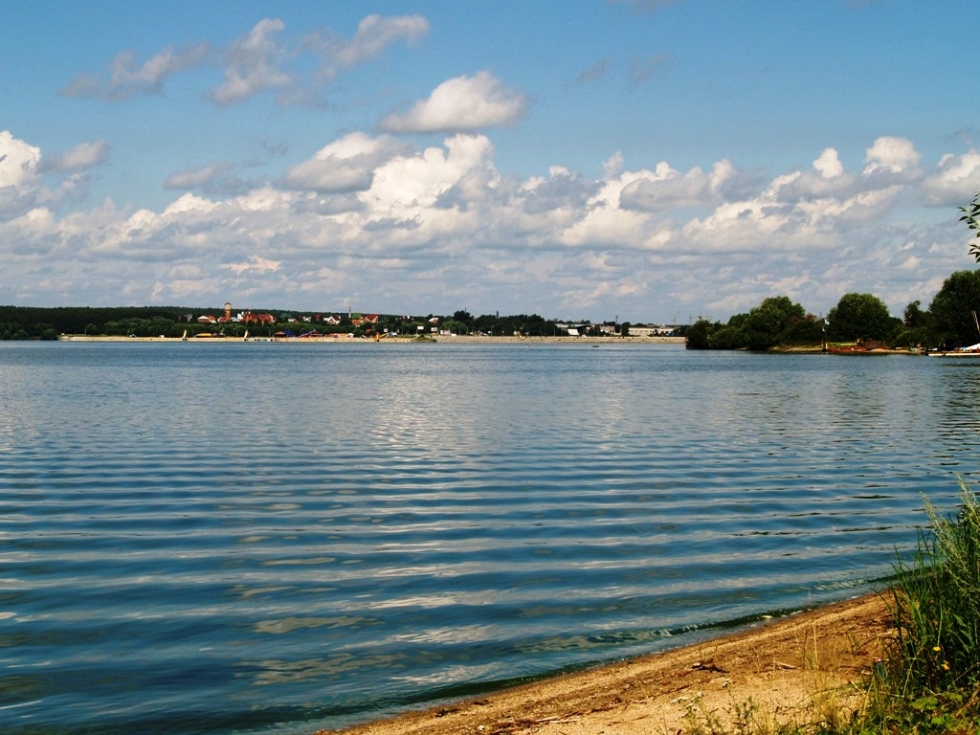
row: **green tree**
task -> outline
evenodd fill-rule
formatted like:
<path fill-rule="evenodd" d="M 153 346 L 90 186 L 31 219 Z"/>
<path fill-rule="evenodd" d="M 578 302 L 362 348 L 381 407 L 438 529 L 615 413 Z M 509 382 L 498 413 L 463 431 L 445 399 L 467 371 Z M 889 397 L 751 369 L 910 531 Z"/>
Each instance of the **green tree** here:
<path fill-rule="evenodd" d="M 942 287 L 932 300 L 929 311 L 934 321 L 934 331 L 938 342 L 947 346 L 962 346 L 976 343 L 980 338 L 976 324 L 975 314 L 980 314 L 980 274 L 973 271 L 958 271 L 950 275 L 944 282 Z"/>
<path fill-rule="evenodd" d="M 751 309 L 741 328 L 744 345 L 752 350 L 766 350 L 783 342 L 783 337 L 792 324 L 807 317 L 803 306 L 792 302 L 787 296 L 767 297 L 759 306 Z"/>
<path fill-rule="evenodd" d="M 828 332 L 831 339 L 839 341 L 872 340 L 885 340 L 895 332 L 900 322 L 889 314 L 887 306 L 877 297 L 870 294 L 848 293 L 841 298 L 837 305 L 828 312 L 827 320 L 829 325 Z"/>
<path fill-rule="evenodd" d="M 738 349 L 745 346 L 744 338 L 739 328 L 730 324 L 722 326 L 712 332 L 708 337 L 708 346 L 714 350 L 727 350 Z"/>
<path fill-rule="evenodd" d="M 908 304 L 903 311 L 902 329 L 897 332 L 892 341 L 894 345 L 912 348 L 922 345 L 927 347 L 934 343 L 934 321 L 931 312 L 922 310 L 920 301 L 916 300 Z"/>
<path fill-rule="evenodd" d="M 695 350 L 705 350 L 710 348 L 710 338 L 713 332 L 721 326 L 706 319 L 698 319 L 696 322 L 686 329 L 686 349 Z"/>

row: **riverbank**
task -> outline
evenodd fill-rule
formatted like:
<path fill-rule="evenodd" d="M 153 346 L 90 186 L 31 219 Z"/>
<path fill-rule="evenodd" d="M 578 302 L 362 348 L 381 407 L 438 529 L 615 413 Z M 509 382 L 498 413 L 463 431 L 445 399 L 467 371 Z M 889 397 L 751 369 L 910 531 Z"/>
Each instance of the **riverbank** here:
<path fill-rule="evenodd" d="M 845 716 L 862 702 L 861 682 L 869 675 L 876 659 L 882 656 L 891 627 L 886 603 L 877 593 L 789 616 L 730 635 L 665 652 L 528 684 L 465 701 L 451 703 L 343 730 L 344 735 L 572 735 L 651 735 L 687 732 L 709 721 L 719 723 L 727 731 L 737 731 L 736 725 L 750 716 L 758 724 L 794 723 L 816 718 Z"/>

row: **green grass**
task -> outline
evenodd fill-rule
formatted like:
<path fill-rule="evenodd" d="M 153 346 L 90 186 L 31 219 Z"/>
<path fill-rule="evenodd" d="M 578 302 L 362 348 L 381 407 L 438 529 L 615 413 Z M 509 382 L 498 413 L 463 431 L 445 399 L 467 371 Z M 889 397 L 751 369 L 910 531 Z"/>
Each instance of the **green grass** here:
<path fill-rule="evenodd" d="M 887 594 L 893 618 L 894 634 L 885 659 L 875 662 L 864 686 L 863 706 L 851 716 L 841 712 L 828 718 L 827 711 L 805 723 L 779 724 L 750 701 L 741 705 L 732 723 L 695 708 L 690 713 L 683 732 L 696 735 L 980 735 L 980 504 L 975 493 L 960 481 L 962 505 L 954 515 L 940 516 L 926 499 L 927 528 L 919 533 L 916 549 L 908 561 L 896 561 L 896 578 Z"/>
<path fill-rule="evenodd" d="M 980 556 L 980 508 L 975 493 L 960 482 L 962 506 L 954 516 L 940 516 L 927 500 L 925 504 L 930 526 L 919 534 L 916 551 L 909 562 L 896 563 L 897 580 L 890 593 L 895 635 L 887 660 L 878 665 L 868 687 L 868 706 L 840 733 L 980 733 Z"/>

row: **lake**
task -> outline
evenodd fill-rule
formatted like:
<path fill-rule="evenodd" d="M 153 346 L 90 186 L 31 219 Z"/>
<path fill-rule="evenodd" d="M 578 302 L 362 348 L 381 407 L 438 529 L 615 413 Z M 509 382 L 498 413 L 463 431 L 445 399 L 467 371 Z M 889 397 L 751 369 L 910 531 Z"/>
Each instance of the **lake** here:
<path fill-rule="evenodd" d="M 925 492 L 942 509 L 955 506 L 958 476 L 973 481 L 980 442 L 980 364 L 915 357 L 846 357 L 685 351 L 682 346 L 586 345 L 131 343 L 0 343 L 0 731 L 7 733 L 234 733 L 292 735 L 362 721 L 393 711 L 678 645 L 762 618 L 863 593 L 886 583 L 897 551 L 914 547 Z"/>

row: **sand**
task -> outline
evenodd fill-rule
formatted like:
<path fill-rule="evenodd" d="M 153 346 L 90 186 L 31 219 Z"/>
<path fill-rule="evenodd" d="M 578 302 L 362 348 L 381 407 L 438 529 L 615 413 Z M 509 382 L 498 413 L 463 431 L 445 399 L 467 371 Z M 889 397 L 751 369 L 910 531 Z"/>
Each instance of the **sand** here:
<path fill-rule="evenodd" d="M 813 717 L 845 716 L 862 702 L 862 683 L 870 673 L 876 659 L 882 656 L 890 631 L 887 605 L 880 595 L 871 595 L 777 619 L 728 636 L 665 652 L 558 677 L 347 729 L 345 735 L 524 735 L 653 735 L 689 732 L 693 722 L 714 718 L 730 731 L 747 716 L 763 723 L 812 721 Z"/>

